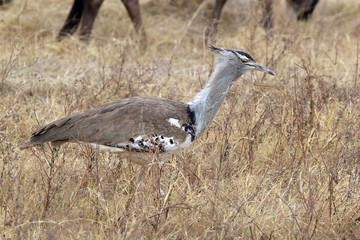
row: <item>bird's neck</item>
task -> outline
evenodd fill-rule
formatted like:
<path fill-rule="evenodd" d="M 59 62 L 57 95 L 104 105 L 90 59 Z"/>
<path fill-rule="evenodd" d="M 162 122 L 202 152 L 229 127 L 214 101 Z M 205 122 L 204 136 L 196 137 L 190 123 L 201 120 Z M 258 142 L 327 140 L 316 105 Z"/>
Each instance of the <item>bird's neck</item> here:
<path fill-rule="evenodd" d="M 199 137 L 203 133 L 214 118 L 226 96 L 233 81 L 240 77 L 239 72 L 231 69 L 224 63 L 218 63 L 216 66 L 214 71 L 211 76 L 209 81 L 201 91 L 194 97 L 193 101 L 189 104 L 190 110 L 195 114 L 195 120 L 196 136 Z"/>

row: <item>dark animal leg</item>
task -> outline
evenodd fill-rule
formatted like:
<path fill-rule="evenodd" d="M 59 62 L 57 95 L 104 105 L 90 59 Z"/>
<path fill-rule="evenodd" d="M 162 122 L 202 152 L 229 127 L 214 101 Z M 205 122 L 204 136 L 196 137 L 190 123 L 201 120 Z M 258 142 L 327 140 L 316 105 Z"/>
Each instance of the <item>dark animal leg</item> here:
<path fill-rule="evenodd" d="M 131 19 L 137 32 L 139 32 L 142 24 L 142 20 L 140 10 L 139 1 L 137 0 L 122 0 L 123 4 L 124 4 L 129 16 L 130 16 Z"/>
<path fill-rule="evenodd" d="M 269 29 L 273 27 L 272 14 L 272 0 L 258 0 L 260 1 L 262 6 L 263 6 L 263 17 L 262 22 L 265 29 Z"/>
<path fill-rule="evenodd" d="M 225 4 L 227 0 L 216 0 L 214 9 L 210 23 L 205 32 L 205 40 L 206 44 L 208 42 L 208 38 L 212 38 L 215 34 L 217 29 L 217 25 L 221 15 L 222 9 Z"/>
<path fill-rule="evenodd" d="M 302 20 L 306 21 L 311 15 L 316 5 L 318 4 L 319 0 L 287 0 L 287 4 L 288 3 L 290 7 L 292 7 L 295 12 L 297 16 L 297 20 Z"/>
<path fill-rule="evenodd" d="M 71 10 L 64 25 L 60 31 L 57 38 L 58 41 L 62 40 L 65 36 L 69 34 L 73 34 L 76 30 L 81 20 L 80 37 L 81 40 L 87 42 L 89 39 L 94 22 L 97 14 L 104 0 L 74 0 L 74 2 Z M 142 20 L 140 11 L 139 0 L 122 0 L 123 3 L 134 25 L 136 31 L 140 36 L 140 42 L 144 43 L 146 49 L 146 36 L 145 32 L 142 27 Z"/>
<path fill-rule="evenodd" d="M 312 0 L 312 1 L 309 6 L 306 6 L 306 7 L 303 12 L 302 12 L 297 16 L 297 20 L 301 20 L 305 21 L 308 20 L 308 19 L 311 15 L 315 7 L 319 1 L 320 0 Z"/>
<path fill-rule="evenodd" d="M 11 2 L 11 0 L 0 0 L 0 6 L 5 4 Z"/>
<path fill-rule="evenodd" d="M 136 31 L 140 36 L 140 44 L 142 45 L 143 49 L 146 49 L 146 34 L 143 28 L 142 27 L 142 20 L 139 3 L 139 0 L 122 0 L 123 3 L 134 25 Z"/>
<path fill-rule="evenodd" d="M 80 32 L 80 38 L 82 41 L 87 42 L 91 33 L 92 27 L 97 14 L 104 0 L 88 0 L 84 6 L 83 16 L 82 21 Z"/>
<path fill-rule="evenodd" d="M 84 5 L 85 3 L 86 5 L 87 0 L 74 0 L 74 2 L 69 14 L 66 20 L 64 25 L 60 31 L 57 37 L 57 41 L 61 41 L 65 36 L 69 34 L 73 34 L 76 30 L 79 24 L 83 13 Z"/>

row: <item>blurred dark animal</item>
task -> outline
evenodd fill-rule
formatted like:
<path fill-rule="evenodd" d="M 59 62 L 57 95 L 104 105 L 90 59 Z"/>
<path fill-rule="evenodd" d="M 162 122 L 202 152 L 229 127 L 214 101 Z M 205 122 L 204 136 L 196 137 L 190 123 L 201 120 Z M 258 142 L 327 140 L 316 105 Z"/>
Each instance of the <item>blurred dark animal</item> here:
<path fill-rule="evenodd" d="M 298 20 L 307 20 L 312 13 L 319 0 L 287 0 L 288 5 L 295 11 Z M 259 2 L 263 8 L 263 17 L 262 22 L 265 28 L 271 28 L 273 24 L 272 21 L 272 4 L 273 0 L 259 0 Z M 223 7 L 228 0 L 216 0 L 214 11 L 212 16 L 211 25 L 211 30 L 216 30 L 218 20 L 220 19 L 221 12 Z"/>
<path fill-rule="evenodd" d="M 80 39 L 86 42 L 89 40 L 93 24 L 99 9 L 104 0 L 74 0 L 73 5 L 64 25 L 60 31 L 57 40 L 59 41 L 68 34 L 73 34 L 76 30 L 81 21 L 80 34 Z M 287 0 L 288 5 L 294 9 L 298 20 L 307 20 L 313 11 L 319 0 Z M 122 0 L 123 3 L 134 25 L 136 31 L 141 34 L 141 39 L 145 40 L 145 31 L 141 29 L 142 21 L 139 4 L 139 0 Z M 220 18 L 222 9 L 227 0 L 215 0 L 215 5 L 209 27 L 205 30 L 206 42 L 208 37 L 215 34 L 218 22 Z M 260 4 L 263 5 L 263 18 L 262 22 L 265 28 L 267 29 L 272 27 L 272 0 L 259 0 Z M 0 0 L 1 1 L 11 1 L 9 0 Z"/>
<path fill-rule="evenodd" d="M 308 19 L 311 15 L 315 7 L 319 1 L 320 0 L 287 0 L 288 3 L 293 9 L 297 15 L 297 20 L 308 20 Z"/>
<path fill-rule="evenodd" d="M 11 0 L 0 0 L 0 6 L 1 6 L 7 3 L 11 2 Z"/>
<path fill-rule="evenodd" d="M 75 0 L 72 7 L 63 27 L 62 28 L 59 33 L 57 39 L 59 42 L 64 37 L 69 34 L 73 34 L 76 30 L 81 21 L 80 34 L 80 39 L 87 42 L 90 36 L 93 24 L 99 9 L 104 0 Z M 140 11 L 139 2 L 138 0 L 122 0 L 123 3 L 134 25 L 135 29 L 138 33 L 141 31 L 142 20 Z M 143 37 L 145 37 L 145 32 L 142 32 Z"/>
<path fill-rule="evenodd" d="M 216 0 L 214 9 L 210 23 L 210 25 L 205 33 L 206 38 L 215 34 L 217 28 L 217 24 L 220 18 L 222 10 L 227 0 Z M 259 0 L 260 4 L 263 5 L 263 19 L 262 21 L 265 28 L 271 28 L 272 26 L 272 0 Z"/>

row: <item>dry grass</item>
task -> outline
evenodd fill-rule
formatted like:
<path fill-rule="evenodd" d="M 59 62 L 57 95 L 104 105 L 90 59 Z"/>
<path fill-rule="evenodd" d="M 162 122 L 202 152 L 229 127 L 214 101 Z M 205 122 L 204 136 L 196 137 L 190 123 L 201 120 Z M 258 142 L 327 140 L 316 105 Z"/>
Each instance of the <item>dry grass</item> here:
<path fill-rule="evenodd" d="M 181 0 L 171 4 L 163 0 L 159 6 L 153 1 L 142 1 L 141 5 L 148 42 L 147 50 L 143 52 L 120 0 L 106 0 L 96 21 L 90 45 L 84 45 L 74 36 L 59 43 L 54 40 L 73 1 L 39 0 L 24 1 L 16 0 L 0 11 L 0 215 L 0 238 L 39 239 L 89 239 L 134 238 L 180 239 L 184 238 L 237 239 L 356 239 L 360 234 L 358 218 L 360 214 L 360 144 L 359 65 L 360 3 L 356 0 L 322 0 L 309 23 L 296 23 L 280 1 L 276 2 L 276 27 L 266 34 L 259 24 L 261 10 L 256 10 L 256 1 L 230 1 L 224 10 L 216 45 L 231 48 L 242 48 L 250 52 L 256 60 L 276 72 L 275 78 L 258 73 L 244 76 L 234 85 L 211 127 L 182 157 L 170 159 L 160 168 L 148 165 L 141 189 L 136 180 L 141 168 L 112 154 L 93 152 L 77 144 L 64 145 L 56 158 L 49 148 L 21 151 L 17 147 L 39 126 L 78 110 L 90 108 L 115 99 L 133 96 L 155 96 L 187 101 L 206 83 L 215 59 L 203 45 L 202 34 L 213 3 L 209 1 L 193 16 L 199 4 Z M 89 160 L 94 160 L 89 170 Z M 165 194 L 159 194 L 160 187 Z"/>

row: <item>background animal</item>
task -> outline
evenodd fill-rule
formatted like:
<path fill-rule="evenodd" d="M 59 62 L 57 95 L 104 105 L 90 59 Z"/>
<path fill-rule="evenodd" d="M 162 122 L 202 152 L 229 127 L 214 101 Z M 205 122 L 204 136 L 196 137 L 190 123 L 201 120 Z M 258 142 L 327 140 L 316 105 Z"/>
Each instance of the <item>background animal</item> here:
<path fill-rule="evenodd" d="M 58 35 L 57 40 L 59 41 L 68 34 L 72 34 L 76 31 L 81 21 L 80 31 L 79 35 L 81 40 L 86 41 L 89 39 L 94 21 L 99 10 L 104 0 L 74 0 L 72 7 L 64 24 Z M 142 21 L 139 4 L 139 0 L 122 0 L 123 3 L 134 25 L 136 31 L 140 32 Z"/>
<path fill-rule="evenodd" d="M 88 41 L 91 33 L 92 27 L 98 12 L 104 0 L 74 0 L 73 5 L 67 18 L 63 26 L 58 35 L 57 39 L 60 40 L 68 34 L 74 34 L 81 21 L 80 32 L 80 39 L 84 41 Z M 137 32 L 140 33 L 142 39 L 146 38 L 145 32 L 142 28 L 142 20 L 139 2 L 139 0 L 122 0 L 125 7 Z M 310 16 L 319 0 L 287 0 L 287 2 L 291 8 L 295 11 L 299 20 L 306 20 Z M 206 38 L 215 34 L 217 28 L 217 24 L 220 18 L 222 10 L 227 0 L 215 0 L 215 4 L 209 26 L 205 34 Z M 262 21 L 265 28 L 271 28 L 273 24 L 272 15 L 272 0 L 259 0 L 260 5 L 263 7 L 263 19 Z"/>
<path fill-rule="evenodd" d="M 312 13 L 319 0 L 286 0 L 290 8 L 295 11 L 298 20 L 307 20 Z M 272 11 L 273 0 L 258 0 L 260 5 L 263 9 L 263 17 L 262 22 L 265 28 L 270 28 L 273 26 Z M 216 0 L 214 11 L 212 17 L 212 28 L 216 31 L 216 23 L 219 21 L 223 7 L 228 0 Z"/>
<path fill-rule="evenodd" d="M 11 2 L 11 0 L 0 0 L 0 6 L 5 4 Z"/>
<path fill-rule="evenodd" d="M 289 5 L 295 12 L 298 20 L 307 20 L 311 15 L 314 10 L 315 6 L 318 4 L 319 0 L 287 0 L 287 1 Z"/>

